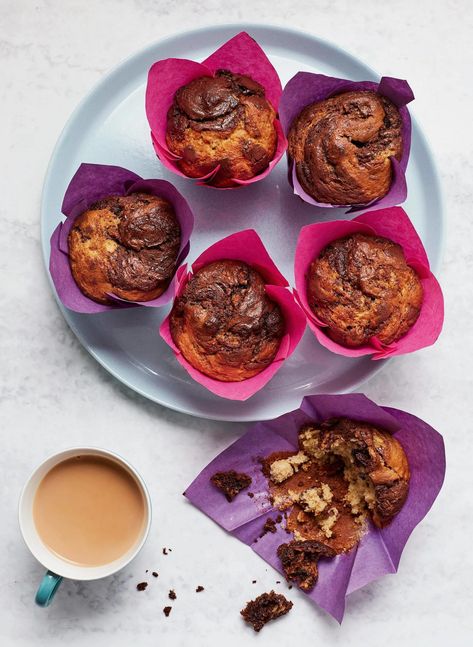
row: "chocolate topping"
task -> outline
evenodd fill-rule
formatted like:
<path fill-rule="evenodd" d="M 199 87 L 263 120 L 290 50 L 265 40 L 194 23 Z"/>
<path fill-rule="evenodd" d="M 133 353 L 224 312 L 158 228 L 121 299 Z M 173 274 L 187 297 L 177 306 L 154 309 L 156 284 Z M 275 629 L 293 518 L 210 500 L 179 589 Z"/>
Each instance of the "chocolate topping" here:
<path fill-rule="evenodd" d="M 296 165 L 297 176 L 303 189 L 317 201 L 332 204 L 363 204 L 385 195 L 389 189 L 392 173 L 390 157 L 401 159 L 403 147 L 402 136 L 402 122 L 398 108 L 388 99 L 371 91 L 347 92 L 307 106 L 293 122 L 289 135 L 289 152 Z"/>
<path fill-rule="evenodd" d="M 205 76 L 197 78 L 177 90 L 167 115 L 166 142 L 170 149 L 178 158 L 177 162 L 184 172 L 191 177 L 199 177 L 214 171 L 211 182 L 217 186 L 232 186 L 232 178 L 249 179 L 267 167 L 276 149 L 277 137 L 273 122 L 275 117 L 274 109 L 265 98 L 264 88 L 251 78 L 225 70 L 218 70 L 214 76 Z"/>
<path fill-rule="evenodd" d="M 69 250 L 73 275 L 80 288 L 90 297 L 100 302 L 107 303 L 109 292 L 129 300 L 144 300 L 158 296 L 164 291 L 174 271 L 179 250 L 181 236 L 180 227 L 171 204 L 159 197 L 137 192 L 128 196 L 109 196 L 99 201 L 78 217 L 69 235 Z"/>
<path fill-rule="evenodd" d="M 415 271 L 408 266 L 401 246 L 387 239 L 367 234 L 356 233 L 346 237 L 338 239 L 326 246 L 310 266 L 307 293 L 310 307 L 321 321 L 327 324 L 330 337 L 343 345 L 354 347 L 367 343 L 375 336 L 385 345 L 399 339 L 410 329 L 419 316 L 423 295 L 421 282 Z"/>
<path fill-rule="evenodd" d="M 181 296 L 176 299 L 171 315 L 171 332 L 174 340 L 188 361 L 203 372 L 221 380 L 232 381 L 244 379 L 259 372 L 273 360 L 284 332 L 284 321 L 279 306 L 267 297 L 263 277 L 244 262 L 231 260 L 224 260 L 211 263 L 198 271 L 190 280 Z"/>

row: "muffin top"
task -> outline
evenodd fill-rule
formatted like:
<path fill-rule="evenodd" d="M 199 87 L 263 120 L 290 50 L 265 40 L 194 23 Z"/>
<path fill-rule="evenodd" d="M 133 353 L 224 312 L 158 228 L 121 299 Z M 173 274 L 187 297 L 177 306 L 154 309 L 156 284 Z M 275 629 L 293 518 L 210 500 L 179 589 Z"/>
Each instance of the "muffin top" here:
<path fill-rule="evenodd" d="M 266 296 L 264 278 L 246 263 L 234 260 L 221 260 L 209 264 L 197 271 L 187 284 L 182 295 L 176 299 L 170 317 L 170 328 L 174 342 L 191 365 L 203 373 L 217 380 L 229 382 L 247 379 L 260 372 L 273 361 L 284 333 L 284 320 L 279 306 Z"/>
<path fill-rule="evenodd" d="M 406 262 L 402 248 L 391 240 L 368 234 L 356 233 L 329 243 L 309 267 L 307 295 L 309 304 L 316 317 L 328 326 L 328 334 L 334 341 L 349 347 L 355 347 L 368 343 L 373 336 L 386 345 L 399 339 L 408 332 L 419 316 L 423 297 L 422 284 L 417 274 Z"/>
<path fill-rule="evenodd" d="M 174 273 L 180 246 L 181 232 L 173 207 L 169 202 L 157 196 L 141 193 L 137 193 L 127 196 L 108 196 L 94 204 L 76 219 L 68 237 L 69 257 L 72 274 L 80 290 L 88 297 L 100 303 L 108 304 L 113 303 L 110 294 L 131 301 L 146 301 L 159 297 L 167 287 Z"/>
<path fill-rule="evenodd" d="M 288 136 L 289 154 L 295 164 L 297 177 L 304 191 L 319 202 L 337 205 L 349 205 L 366 204 L 385 195 L 390 188 L 392 176 L 391 157 L 400 160 L 403 152 L 402 123 L 398 108 L 387 98 L 371 91 L 355 91 L 344 93 L 306 106 L 293 122 Z"/>
<path fill-rule="evenodd" d="M 224 187 L 233 185 L 231 178 L 250 179 L 264 170 L 275 154 L 277 143 L 277 134 L 274 126 L 275 112 L 270 103 L 266 100 L 264 88 L 250 77 L 231 73 L 225 70 L 218 70 L 215 76 L 199 77 L 176 91 L 173 103 L 168 111 L 166 141 L 168 148 L 181 158 L 177 162 L 181 170 L 190 177 L 201 177 L 211 172 L 220 164 L 220 168 L 209 182 L 215 186 Z"/>

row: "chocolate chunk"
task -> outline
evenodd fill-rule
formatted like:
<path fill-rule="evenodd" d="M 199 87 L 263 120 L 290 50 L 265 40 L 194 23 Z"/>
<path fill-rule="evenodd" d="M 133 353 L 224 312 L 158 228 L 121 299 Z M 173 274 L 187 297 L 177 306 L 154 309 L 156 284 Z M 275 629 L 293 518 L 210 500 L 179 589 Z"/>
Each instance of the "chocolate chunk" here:
<path fill-rule="evenodd" d="M 147 588 L 148 584 L 147 582 L 141 582 L 136 585 L 136 589 L 139 591 L 143 591 Z"/>
<path fill-rule="evenodd" d="M 282 594 L 278 594 L 273 591 L 269 593 L 264 593 L 253 600 L 247 603 L 246 607 L 240 612 L 245 622 L 252 625 L 254 630 L 258 632 L 262 629 L 265 624 L 270 621 L 288 613 L 294 604 L 285 598 Z"/>
<path fill-rule="evenodd" d="M 210 480 L 212 484 L 223 492 L 227 500 L 230 502 L 238 495 L 240 491 L 250 486 L 252 482 L 252 478 L 243 473 L 238 473 L 232 469 L 226 472 L 218 472 L 212 476 Z"/>
<path fill-rule="evenodd" d="M 167 606 L 163 608 L 163 612 L 166 617 L 168 617 L 170 615 L 172 608 L 171 606 Z"/>
<path fill-rule="evenodd" d="M 319 542 L 314 540 L 299 541 L 295 540 L 289 543 L 280 545 L 277 550 L 277 554 L 282 564 L 283 570 L 287 580 L 296 583 L 303 591 L 310 591 L 316 584 L 318 577 L 318 562 L 321 557 L 333 558 L 336 554 L 334 550 Z"/>
<path fill-rule="evenodd" d="M 204 587 L 200 585 L 198 585 L 196 589 L 197 594 L 198 593 L 204 591 Z"/>
<path fill-rule="evenodd" d="M 158 573 L 154 571 L 152 572 L 152 576 L 156 578 L 158 577 Z"/>
<path fill-rule="evenodd" d="M 170 590 L 168 595 L 169 599 L 174 600 L 177 598 L 176 594 L 174 590 Z"/>

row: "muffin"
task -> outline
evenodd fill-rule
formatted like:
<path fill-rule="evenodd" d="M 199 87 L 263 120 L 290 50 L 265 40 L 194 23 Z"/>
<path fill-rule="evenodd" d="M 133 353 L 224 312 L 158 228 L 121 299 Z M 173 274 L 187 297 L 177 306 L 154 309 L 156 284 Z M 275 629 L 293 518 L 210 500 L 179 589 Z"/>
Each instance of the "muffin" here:
<path fill-rule="evenodd" d="M 341 459 L 343 466 L 343 477 L 348 484 L 348 493 L 346 499 L 355 515 L 361 515 L 365 509 L 376 526 L 382 528 L 389 525 L 402 508 L 407 498 L 409 489 L 410 473 L 407 457 L 401 444 L 388 432 L 370 424 L 345 418 L 329 420 L 321 424 L 309 424 L 301 428 L 299 436 L 299 447 L 304 454 L 324 462 Z"/>
<path fill-rule="evenodd" d="M 186 285 L 182 294 L 175 301 L 170 317 L 170 330 L 174 342 L 184 357 L 193 367 L 209 377 L 226 382 L 235 382 L 245 380 L 259 373 L 273 361 L 285 331 L 283 315 L 278 305 L 267 296 L 263 277 L 246 263 L 234 260 L 220 260 L 211 263 L 198 270 Z"/>
<path fill-rule="evenodd" d="M 214 76 L 199 77 L 177 90 L 167 116 L 166 144 L 171 152 L 178 156 L 177 164 L 185 175 L 196 178 L 204 176 L 220 168 L 208 182 L 217 187 L 229 187 L 235 183 L 231 179 L 247 180 L 262 172 L 274 156 L 277 145 L 277 134 L 274 124 L 276 112 L 266 98 L 264 88 L 250 77 L 236 74 L 225 70 L 218 70 Z"/>
<path fill-rule="evenodd" d="M 354 205 L 367 204 L 384 196 L 389 190 L 392 178 L 391 157 L 400 160 L 403 152 L 402 122 L 398 107 L 387 98 L 372 91 L 349 91 L 306 106 L 291 124 L 288 139 L 288 152 L 295 165 L 297 177 L 304 191 L 318 202 L 335 205 Z"/>
<path fill-rule="evenodd" d="M 92 205 L 76 219 L 68 237 L 69 258 L 73 278 L 84 295 L 99 303 L 106 304 L 114 303 L 110 295 L 133 302 L 148 301 L 157 298 L 165 291 L 175 271 L 181 238 L 181 232 L 172 204 L 157 196 L 141 193 L 136 193 L 128 196 L 108 196 Z"/>
<path fill-rule="evenodd" d="M 387 431 L 371 424 L 346 418 L 333 418 L 321 423 L 307 423 L 300 428 L 298 439 L 298 452 L 279 452 L 263 459 L 263 472 L 269 480 L 271 501 L 276 508 L 285 512 L 287 530 L 292 533 L 296 542 L 310 542 L 328 549 L 324 556 L 346 553 L 357 545 L 366 531 L 370 519 L 379 529 L 388 526 L 403 507 L 409 493 L 410 473 L 408 461 L 402 445 Z M 325 554 L 318 547 L 314 559 Z"/>
<path fill-rule="evenodd" d="M 383 237 L 361 233 L 355 233 L 330 243 L 310 265 L 307 280 L 307 292 L 308 304 L 318 319 L 328 327 L 328 334 L 334 341 L 348 347 L 359 347 L 374 338 L 387 345 L 400 339 L 416 322 L 422 306 L 423 290 L 419 276 L 407 263 L 401 246 Z"/>

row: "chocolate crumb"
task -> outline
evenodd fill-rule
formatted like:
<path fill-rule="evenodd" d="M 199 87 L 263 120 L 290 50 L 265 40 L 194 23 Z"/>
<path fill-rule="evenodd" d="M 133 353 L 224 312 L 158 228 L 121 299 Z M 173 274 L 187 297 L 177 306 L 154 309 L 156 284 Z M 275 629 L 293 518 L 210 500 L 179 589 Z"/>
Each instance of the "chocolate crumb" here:
<path fill-rule="evenodd" d="M 136 589 L 139 591 L 143 591 L 147 588 L 148 584 L 147 582 L 141 582 L 136 585 Z"/>
<path fill-rule="evenodd" d="M 281 581 L 276 581 L 276 584 L 281 584 Z"/>
<path fill-rule="evenodd" d="M 204 591 L 204 587 L 200 585 L 198 585 L 196 589 L 197 594 L 198 593 Z"/>
<path fill-rule="evenodd" d="M 252 582 L 253 584 L 257 582 L 257 580 L 253 580 Z"/>
<path fill-rule="evenodd" d="M 168 553 L 168 552 L 167 548 L 163 548 L 162 551 L 163 555 L 167 555 Z"/>
<path fill-rule="evenodd" d="M 243 473 L 238 473 L 232 469 L 226 472 L 216 472 L 210 479 L 211 483 L 216 487 L 222 491 L 228 501 L 232 502 L 234 498 L 238 495 L 240 491 L 247 488 L 251 485 L 252 481 L 251 477 Z"/>
<path fill-rule="evenodd" d="M 174 590 L 170 590 L 168 595 L 169 599 L 174 600 L 177 598 L 176 594 Z"/>
<path fill-rule="evenodd" d="M 148 573 L 148 569 L 147 568 L 145 572 Z"/>
<path fill-rule="evenodd" d="M 163 608 L 163 612 L 166 617 L 168 617 L 170 615 L 172 608 L 171 606 L 167 606 Z"/>
<path fill-rule="evenodd" d="M 154 571 L 152 572 L 152 576 L 156 578 L 158 577 L 158 573 Z"/>
<path fill-rule="evenodd" d="M 277 550 L 277 554 L 281 562 L 284 573 L 288 582 L 293 582 L 299 586 L 303 591 L 310 591 L 316 584 L 318 577 L 318 562 L 321 557 L 333 558 L 336 553 L 332 549 L 318 541 L 312 540 L 300 541 L 294 540 L 288 543 L 280 545 Z"/>
<path fill-rule="evenodd" d="M 250 498 L 254 498 L 254 493 L 252 492 L 248 492 L 247 495 Z"/>
<path fill-rule="evenodd" d="M 263 593 L 254 600 L 248 602 L 245 608 L 240 612 L 245 622 L 252 625 L 254 630 L 258 632 L 262 629 L 265 624 L 270 621 L 288 613 L 294 604 L 285 598 L 282 594 L 278 594 L 273 591 L 269 593 Z"/>

